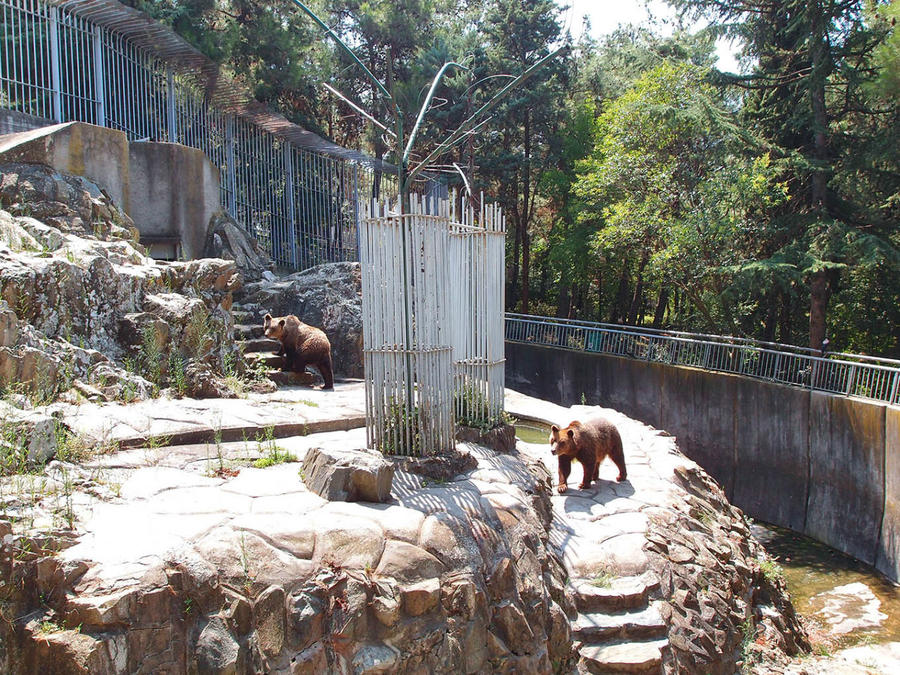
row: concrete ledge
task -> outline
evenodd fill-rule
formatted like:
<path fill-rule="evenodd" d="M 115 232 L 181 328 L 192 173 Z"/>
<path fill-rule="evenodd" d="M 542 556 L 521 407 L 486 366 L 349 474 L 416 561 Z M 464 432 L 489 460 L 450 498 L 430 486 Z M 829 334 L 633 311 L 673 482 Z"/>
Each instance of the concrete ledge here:
<path fill-rule="evenodd" d="M 211 217 L 221 209 L 219 171 L 201 150 L 173 143 L 132 142 L 120 131 L 79 122 L 71 122 L 0 136 L 0 162 L 19 162 L 47 165 L 58 171 L 82 176 L 96 183 L 131 217 L 143 238 L 166 238 L 180 242 L 181 251 L 187 259 L 202 257 Z"/>
<path fill-rule="evenodd" d="M 900 581 L 900 409 L 864 400 L 815 392 L 743 377 L 530 344 L 506 343 L 506 385 L 520 392 L 566 405 L 581 402 L 609 407 L 676 435 L 680 449 L 719 481 L 732 501 L 753 517 L 807 534 L 876 567 L 893 581 Z"/>

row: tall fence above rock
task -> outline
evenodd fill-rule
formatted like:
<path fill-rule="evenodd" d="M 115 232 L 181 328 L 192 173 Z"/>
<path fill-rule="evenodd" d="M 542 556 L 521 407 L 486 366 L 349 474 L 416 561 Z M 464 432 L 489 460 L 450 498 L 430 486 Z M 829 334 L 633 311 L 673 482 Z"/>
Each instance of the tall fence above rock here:
<path fill-rule="evenodd" d="M 454 443 L 454 423 L 489 425 L 498 419 L 503 408 L 504 379 L 503 328 L 504 220 L 497 207 L 463 208 L 457 217 L 456 199 L 424 199 L 412 194 L 409 211 L 402 215 L 386 203 L 368 205 L 360 226 L 360 258 L 362 274 L 366 409 L 369 446 L 389 454 L 430 455 L 447 451 Z"/>
<path fill-rule="evenodd" d="M 175 142 L 202 150 L 221 171 L 221 205 L 283 265 L 301 270 L 321 263 L 358 259 L 356 236 L 359 197 L 391 196 L 397 191 L 390 167 L 363 154 L 337 146 L 301 128 L 251 99 L 246 87 L 228 77 L 221 69 L 165 26 L 115 0 L 0 0 L 0 107 L 28 116 L 29 124 L 80 121 L 121 130 L 132 140 Z"/>

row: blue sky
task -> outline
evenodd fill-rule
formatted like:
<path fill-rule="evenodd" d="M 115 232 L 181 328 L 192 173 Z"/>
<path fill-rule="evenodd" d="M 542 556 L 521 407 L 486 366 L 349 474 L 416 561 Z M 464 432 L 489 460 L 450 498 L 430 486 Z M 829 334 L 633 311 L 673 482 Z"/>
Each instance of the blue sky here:
<path fill-rule="evenodd" d="M 675 21 L 675 13 L 671 7 L 661 0 L 556 0 L 562 6 L 567 6 L 571 8 L 562 12 L 563 25 L 571 30 L 573 37 L 577 38 L 582 33 L 582 18 L 585 14 L 590 17 L 592 35 L 598 37 L 609 33 L 622 23 L 644 24 L 663 35 L 671 34 Z M 734 71 L 739 68 L 730 43 L 720 40 L 717 44 L 717 53 L 719 57 L 718 67 L 723 70 Z"/>

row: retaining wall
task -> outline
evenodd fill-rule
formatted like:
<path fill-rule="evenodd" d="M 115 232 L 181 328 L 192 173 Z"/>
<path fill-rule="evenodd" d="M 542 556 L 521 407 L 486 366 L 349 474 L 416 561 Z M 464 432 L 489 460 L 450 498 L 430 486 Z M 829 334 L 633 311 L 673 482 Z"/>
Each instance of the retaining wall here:
<path fill-rule="evenodd" d="M 219 209 L 219 171 L 200 150 L 177 144 L 152 142 L 129 142 L 124 132 L 79 122 L 69 122 L 0 136 L 0 161 L 44 164 L 61 171 L 86 177 L 99 185 L 132 219 L 146 243 L 166 239 L 179 242 L 184 258 L 202 258 L 210 219 Z"/>
<path fill-rule="evenodd" d="M 567 406 L 584 401 L 612 408 L 675 435 L 682 452 L 699 463 L 721 483 L 730 500 L 754 518 L 799 531 L 874 566 L 894 581 L 900 580 L 900 408 L 887 405 L 697 369 L 521 343 L 506 342 L 506 384 L 513 389 Z"/>

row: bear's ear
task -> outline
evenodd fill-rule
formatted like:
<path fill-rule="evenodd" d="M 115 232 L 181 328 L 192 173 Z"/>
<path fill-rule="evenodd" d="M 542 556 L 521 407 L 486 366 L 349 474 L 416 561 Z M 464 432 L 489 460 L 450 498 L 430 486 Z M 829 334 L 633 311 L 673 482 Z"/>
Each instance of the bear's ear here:
<path fill-rule="evenodd" d="M 286 322 L 285 323 L 285 319 L 282 318 L 279 322 L 279 326 L 284 327 Z"/>
<path fill-rule="evenodd" d="M 267 323 L 271 322 L 272 318 L 272 315 L 268 313 L 264 316 L 264 321 Z"/>
<path fill-rule="evenodd" d="M 570 428 L 567 432 L 567 436 L 570 438 L 574 438 L 574 431 L 571 429 Z"/>
<path fill-rule="evenodd" d="M 551 431 L 554 433 L 558 433 L 560 429 L 559 428 L 557 425 L 552 425 L 551 427 Z"/>

